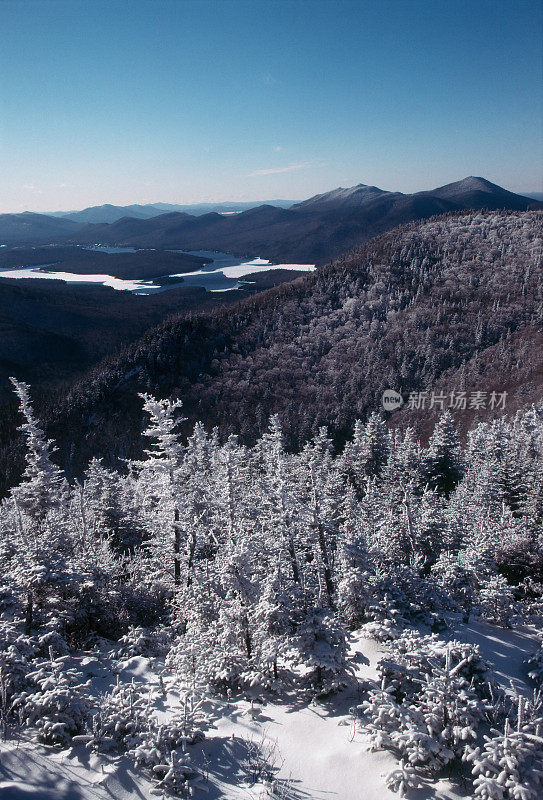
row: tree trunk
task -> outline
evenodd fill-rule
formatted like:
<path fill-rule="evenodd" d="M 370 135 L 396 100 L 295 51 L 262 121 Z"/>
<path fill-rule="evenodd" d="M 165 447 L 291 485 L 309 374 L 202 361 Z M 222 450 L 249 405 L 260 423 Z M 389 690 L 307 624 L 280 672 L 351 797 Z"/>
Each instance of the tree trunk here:
<path fill-rule="evenodd" d="M 300 584 L 300 574 L 298 565 L 296 555 L 293 538 L 291 533 L 289 531 L 288 538 L 288 550 L 291 566 L 294 583 Z"/>
<path fill-rule="evenodd" d="M 246 619 L 244 625 L 245 629 L 244 634 L 245 644 L 248 658 L 250 659 L 252 655 L 252 644 L 248 626 L 248 622 Z"/>
<path fill-rule="evenodd" d="M 186 584 L 187 588 L 192 585 L 193 577 L 192 572 L 194 561 L 195 552 L 196 546 L 196 531 L 194 526 L 190 535 L 189 542 L 187 562 L 187 577 Z"/>
<path fill-rule="evenodd" d="M 33 594 L 31 590 L 27 593 L 27 603 L 25 613 L 25 635 L 30 636 L 32 628 L 33 620 Z"/>
<path fill-rule="evenodd" d="M 174 527 L 174 582 L 175 586 L 179 586 L 181 582 L 180 542 L 179 512 L 179 511 L 176 507 L 174 514 L 174 518 L 175 522 Z"/>
<path fill-rule="evenodd" d="M 335 611 L 335 606 L 333 598 L 334 594 L 334 586 L 327 549 L 323 525 L 319 517 L 320 510 L 313 472 L 312 473 L 313 503 L 313 526 L 316 530 L 323 568 L 326 588 L 330 608 Z"/>
<path fill-rule="evenodd" d="M 327 594 L 328 595 L 329 605 L 332 610 L 335 610 L 335 606 L 333 598 L 334 594 L 334 586 L 326 545 L 323 528 L 320 522 L 316 521 L 319 546 L 321 554 L 321 558 L 323 565 L 324 576 Z"/>
<path fill-rule="evenodd" d="M 300 584 L 300 572 L 297 560 L 294 540 L 288 522 L 288 514 L 285 505 L 285 501 L 283 491 L 283 483 L 281 483 L 279 501 L 282 524 L 288 541 L 287 547 L 291 566 L 293 579 L 295 583 Z"/>

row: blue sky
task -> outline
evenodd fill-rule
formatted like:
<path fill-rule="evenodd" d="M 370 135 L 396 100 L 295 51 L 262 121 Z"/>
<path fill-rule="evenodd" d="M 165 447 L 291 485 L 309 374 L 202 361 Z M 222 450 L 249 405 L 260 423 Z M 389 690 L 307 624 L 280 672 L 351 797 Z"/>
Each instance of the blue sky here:
<path fill-rule="evenodd" d="M 407 192 L 434 187 L 475 173 L 516 191 L 543 191 L 542 4 L 537 0 L 261 0 L 178 0 L 174 2 L 158 0 L 0 0 L 0 211 L 73 209 L 108 202 L 195 202 L 208 200 L 299 199 L 336 187 L 364 183 Z"/>

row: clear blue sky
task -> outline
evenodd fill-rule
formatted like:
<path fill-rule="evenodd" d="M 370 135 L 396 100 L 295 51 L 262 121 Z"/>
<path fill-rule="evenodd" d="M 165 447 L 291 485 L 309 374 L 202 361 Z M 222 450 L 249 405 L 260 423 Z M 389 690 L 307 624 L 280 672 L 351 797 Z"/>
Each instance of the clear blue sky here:
<path fill-rule="evenodd" d="M 196 202 L 205 200 L 302 199 L 318 192 L 362 182 L 404 192 L 431 188 L 475 173 L 516 191 L 543 191 L 542 4 L 537 0 L 216 0 L 0 0 L 0 211 L 73 209 L 108 202 Z"/>

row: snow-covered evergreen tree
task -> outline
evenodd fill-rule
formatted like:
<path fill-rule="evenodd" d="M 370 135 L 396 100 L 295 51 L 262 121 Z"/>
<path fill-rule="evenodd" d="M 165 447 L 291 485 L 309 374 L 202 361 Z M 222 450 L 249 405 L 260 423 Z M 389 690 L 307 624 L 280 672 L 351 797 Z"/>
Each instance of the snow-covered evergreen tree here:
<path fill-rule="evenodd" d="M 430 486 L 447 495 L 452 491 L 461 479 L 463 468 L 460 444 L 451 411 L 446 411 L 440 418 L 435 427 L 426 451 L 426 475 Z"/>

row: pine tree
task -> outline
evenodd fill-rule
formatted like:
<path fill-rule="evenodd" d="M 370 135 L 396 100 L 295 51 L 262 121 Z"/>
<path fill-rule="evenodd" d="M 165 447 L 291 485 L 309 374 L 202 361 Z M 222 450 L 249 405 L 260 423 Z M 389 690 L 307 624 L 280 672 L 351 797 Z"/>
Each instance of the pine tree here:
<path fill-rule="evenodd" d="M 283 444 L 283 434 L 279 418 L 276 414 L 270 420 L 268 432 L 264 434 L 255 450 L 262 462 L 263 480 L 263 511 L 268 510 L 270 529 L 270 538 L 280 537 L 282 544 L 279 554 L 279 559 L 286 558 L 293 582 L 300 584 L 301 578 L 293 521 L 296 513 L 296 505 L 293 494 L 293 490 L 290 486 L 293 479 Z"/>
<path fill-rule="evenodd" d="M 31 388 L 25 383 L 10 378 L 20 402 L 19 410 L 26 421 L 17 429 L 24 434 L 26 441 L 26 465 L 21 484 L 11 492 L 21 511 L 26 514 L 38 525 L 42 522 L 48 510 L 58 506 L 62 499 L 62 493 L 66 486 L 65 480 L 59 467 L 52 462 L 53 440 L 47 440 L 36 418 L 29 394 Z"/>
<path fill-rule="evenodd" d="M 176 412 L 182 407 L 182 401 L 158 400 L 147 394 L 142 394 L 144 411 L 150 416 L 149 426 L 144 430 L 144 435 L 155 440 L 150 449 L 145 450 L 146 460 L 132 464 L 132 468 L 137 471 L 138 484 L 143 510 L 148 512 L 152 538 L 148 546 L 153 552 L 155 562 L 167 583 L 177 586 L 181 585 L 183 524 L 181 517 L 182 491 L 179 479 L 179 472 L 184 452 L 175 430 L 181 421 Z"/>
<path fill-rule="evenodd" d="M 373 569 L 373 565 L 368 551 L 364 529 L 361 523 L 361 516 L 354 488 L 349 486 L 342 502 L 338 541 L 338 550 L 334 570 L 337 589 L 337 606 L 339 614 L 349 627 L 355 627 L 364 621 L 370 601 L 370 575 Z"/>
<path fill-rule="evenodd" d="M 448 496 L 460 481 L 463 473 L 463 467 L 459 440 L 451 413 L 447 410 L 440 418 L 435 427 L 426 452 L 426 473 L 429 486 Z"/>
<path fill-rule="evenodd" d="M 29 636 L 34 623 L 35 600 L 47 591 L 47 587 L 54 583 L 67 568 L 67 558 L 70 548 L 66 518 L 62 519 L 67 501 L 67 484 L 59 467 L 52 462 L 53 442 L 47 439 L 36 418 L 30 399 L 28 384 L 10 378 L 20 402 L 19 410 L 26 420 L 18 429 L 25 435 L 27 448 L 26 455 L 26 467 L 20 484 L 11 490 L 11 499 L 13 504 L 15 527 L 14 533 L 18 554 L 16 566 L 17 578 L 26 593 L 25 630 Z"/>
<path fill-rule="evenodd" d="M 390 450 L 390 437 L 385 423 L 377 413 L 372 413 L 364 426 L 359 419 L 355 424 L 353 439 L 346 443 L 341 461 L 342 469 L 360 497 L 365 493 L 367 478 L 380 476 L 386 466 Z"/>
<path fill-rule="evenodd" d="M 523 697 L 517 697 L 518 706 L 516 726 L 512 725 L 510 720 L 506 719 L 503 732 L 495 729 L 491 731 L 492 736 L 485 736 L 485 747 L 468 748 L 464 759 L 472 764 L 472 773 L 474 777 L 475 798 L 482 800 L 539 800 L 543 786 L 543 717 L 541 711 L 541 700 L 534 705 L 527 703 Z"/>

